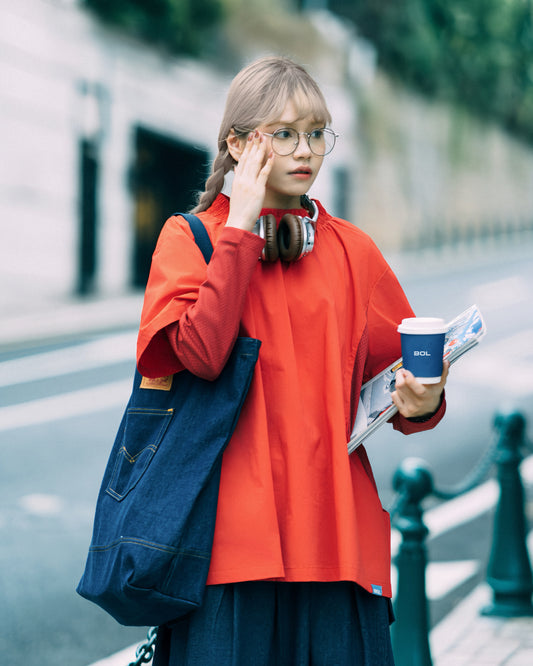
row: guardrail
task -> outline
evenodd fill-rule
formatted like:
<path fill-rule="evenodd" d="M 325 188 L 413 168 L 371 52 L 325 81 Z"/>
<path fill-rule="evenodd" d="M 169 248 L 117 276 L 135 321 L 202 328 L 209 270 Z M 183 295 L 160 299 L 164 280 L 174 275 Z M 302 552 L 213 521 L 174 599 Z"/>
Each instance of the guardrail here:
<path fill-rule="evenodd" d="M 533 231 L 533 219 L 517 218 L 494 218 L 469 222 L 471 223 L 441 219 L 426 219 L 423 226 L 423 231 L 414 231 L 412 236 L 406 235 L 403 241 L 402 249 L 410 251 L 416 251 L 433 249 L 440 250 L 454 248 L 460 245 L 472 246 L 481 243 L 500 243 L 523 238 L 530 238 Z"/>
<path fill-rule="evenodd" d="M 482 460 L 469 477 L 457 488 L 446 491 L 436 489 L 430 469 L 422 459 L 408 458 L 400 466 L 393 477 L 393 486 L 397 494 L 391 513 L 393 524 L 399 531 L 402 538 L 396 558 L 398 573 L 398 584 L 395 605 L 396 622 L 392 625 L 392 640 L 396 666 L 432 666 L 429 638 L 429 620 L 425 581 L 427 558 L 425 542 L 429 532 L 423 520 L 422 501 L 430 495 L 443 499 L 452 499 L 479 485 L 488 475 L 492 467 L 496 465 L 500 493 L 494 518 L 493 538 L 486 579 L 493 592 L 493 602 L 481 613 L 508 617 L 533 615 L 533 576 L 526 543 L 527 534 L 523 483 L 520 476 L 519 468 L 527 449 L 533 449 L 526 439 L 526 418 L 517 410 L 506 410 L 496 414 L 494 421 L 495 438 Z"/>

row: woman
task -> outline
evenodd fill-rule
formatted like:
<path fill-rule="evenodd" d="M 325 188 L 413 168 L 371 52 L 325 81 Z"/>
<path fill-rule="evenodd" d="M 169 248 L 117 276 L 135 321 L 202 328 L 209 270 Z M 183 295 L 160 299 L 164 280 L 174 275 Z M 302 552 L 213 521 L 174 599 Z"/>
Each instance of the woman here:
<path fill-rule="evenodd" d="M 401 355 L 397 323 L 414 314 L 396 278 L 370 238 L 351 224 L 328 214 L 321 204 L 306 197 L 336 139 L 327 105 L 316 83 L 302 67 L 285 58 L 269 57 L 254 62 L 237 75 L 229 90 L 213 172 L 194 212 L 202 219 L 215 248 L 207 268 L 185 221 L 177 215 L 168 220 L 158 241 L 147 286 L 138 343 L 138 364 L 141 374 L 154 378 L 186 369 L 210 381 L 222 370 L 238 334 L 259 338 L 263 341 L 252 384 L 237 427 L 224 456 L 213 550 L 204 603 L 199 610 L 159 630 L 154 666 L 191 664 L 244 665 L 392 665 L 390 641 L 390 522 L 381 506 L 370 465 L 363 447 L 348 457 L 346 445 L 353 423 L 362 384 Z M 423 386 L 407 371 L 399 371 L 393 398 L 399 409 L 392 426 L 407 434 L 435 427 L 445 413 L 443 392 L 448 366 L 439 384 Z M 234 172 L 230 196 L 221 193 L 229 172 Z"/>

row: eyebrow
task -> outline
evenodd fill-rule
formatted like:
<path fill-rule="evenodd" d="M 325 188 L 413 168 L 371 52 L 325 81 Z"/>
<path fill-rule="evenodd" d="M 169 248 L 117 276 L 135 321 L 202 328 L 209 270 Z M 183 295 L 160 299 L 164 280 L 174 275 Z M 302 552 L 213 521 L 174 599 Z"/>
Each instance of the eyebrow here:
<path fill-rule="evenodd" d="M 297 118 L 292 120 L 286 119 L 282 119 L 271 122 L 267 124 L 267 127 L 277 126 L 281 128 L 290 126 L 295 124 L 301 121 L 305 120 L 305 118 Z M 310 122 L 310 125 L 318 125 L 325 126 L 324 119 L 315 119 Z"/>

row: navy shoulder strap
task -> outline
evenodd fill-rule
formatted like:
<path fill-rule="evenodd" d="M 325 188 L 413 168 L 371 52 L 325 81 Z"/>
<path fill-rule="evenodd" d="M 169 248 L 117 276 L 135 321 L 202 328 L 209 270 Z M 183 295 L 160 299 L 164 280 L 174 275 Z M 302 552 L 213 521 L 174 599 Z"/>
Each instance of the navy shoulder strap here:
<path fill-rule="evenodd" d="M 213 250 L 212 244 L 204 225 L 198 217 L 192 214 L 177 213 L 186 219 L 189 224 L 197 244 L 202 253 L 206 263 L 209 263 Z"/>

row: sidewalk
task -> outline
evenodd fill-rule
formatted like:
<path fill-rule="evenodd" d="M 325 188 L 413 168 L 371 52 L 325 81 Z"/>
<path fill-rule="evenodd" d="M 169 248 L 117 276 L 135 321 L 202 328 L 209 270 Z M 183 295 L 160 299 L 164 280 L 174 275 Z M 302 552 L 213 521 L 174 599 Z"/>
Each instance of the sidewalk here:
<path fill-rule="evenodd" d="M 130 328 L 136 329 L 139 323 L 143 299 L 143 293 L 132 293 L 119 296 L 112 296 L 97 298 L 89 297 L 85 299 L 66 299 L 47 300 L 39 298 L 34 299 L 31 306 L 24 307 L 19 304 L 15 307 L 12 302 L 1 303 L 0 351 L 19 348 L 23 346 L 46 342 L 64 340 L 74 336 Z M 2 301 L 7 299 L 4 294 Z"/>
<path fill-rule="evenodd" d="M 492 600 L 490 587 L 482 585 L 465 599 L 432 630 L 430 638 L 433 666 L 533 666 L 533 617 L 511 618 L 487 617 L 480 615 L 480 610 Z"/>

